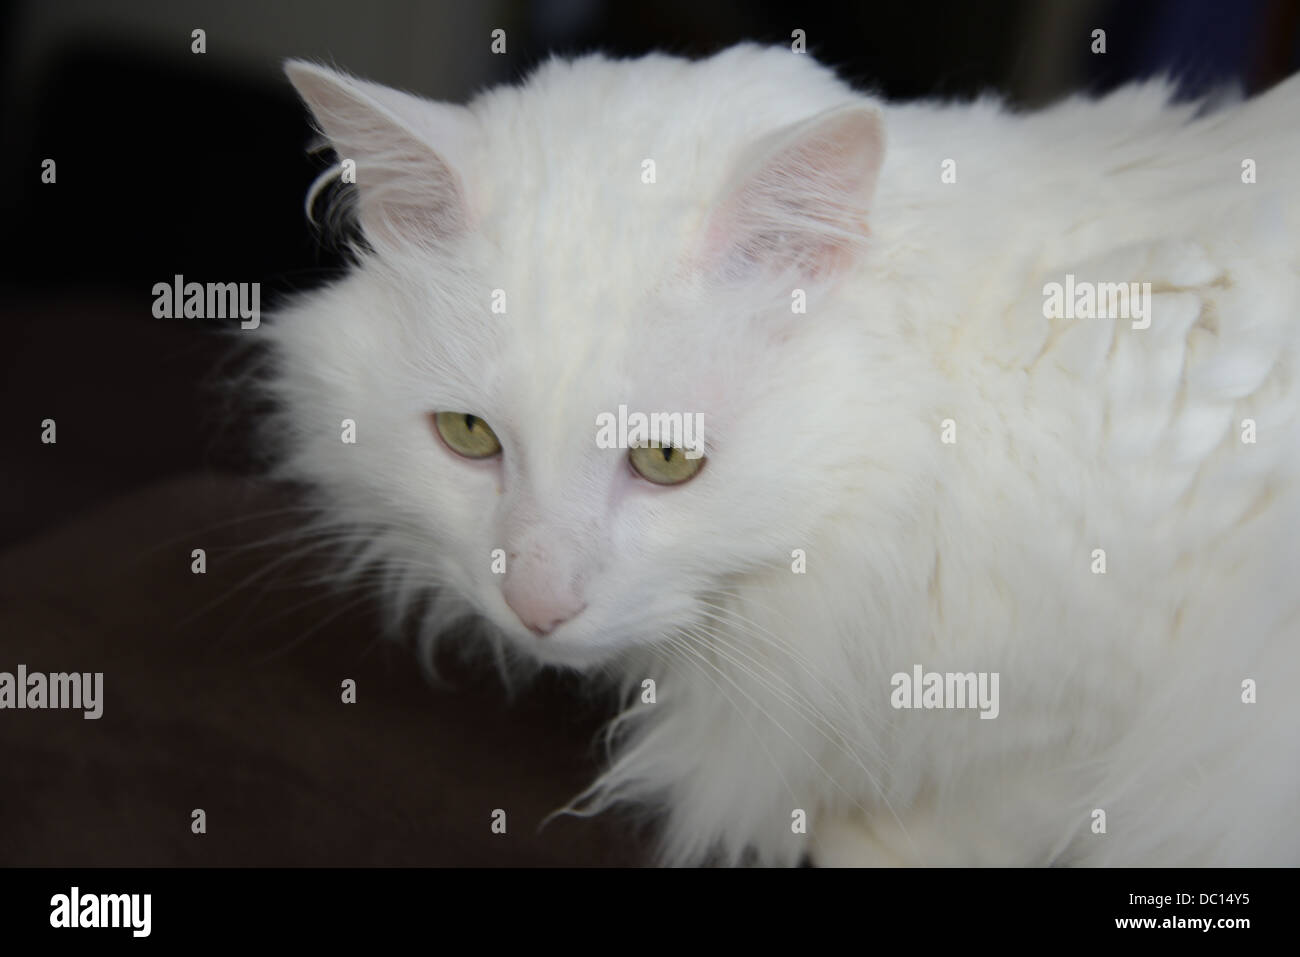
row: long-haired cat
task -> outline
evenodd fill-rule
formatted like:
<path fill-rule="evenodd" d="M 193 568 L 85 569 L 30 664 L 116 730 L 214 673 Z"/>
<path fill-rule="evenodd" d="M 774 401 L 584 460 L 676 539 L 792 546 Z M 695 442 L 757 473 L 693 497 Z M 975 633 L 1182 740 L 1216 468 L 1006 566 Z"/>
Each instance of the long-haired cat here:
<path fill-rule="evenodd" d="M 303 62 L 287 71 L 330 143 L 363 239 L 348 277 L 287 305 L 268 327 L 281 475 L 314 486 L 327 523 L 353 544 L 347 571 L 379 572 L 395 623 L 416 621 L 426 646 L 453 622 L 473 618 L 502 663 L 568 667 L 621 683 L 626 708 L 611 726 L 609 767 L 575 808 L 631 803 L 660 813 L 663 862 L 878 864 L 1300 864 L 1300 362 L 1300 80 L 1220 110 L 1175 101 L 1159 81 L 1025 115 L 994 102 L 889 104 L 854 90 L 806 55 L 744 44 L 697 63 L 675 58 L 551 60 L 520 86 L 492 89 L 466 106 L 432 102 Z M 601 423 L 671 412 L 703 424 L 693 450 L 674 432 L 601 441 Z"/>

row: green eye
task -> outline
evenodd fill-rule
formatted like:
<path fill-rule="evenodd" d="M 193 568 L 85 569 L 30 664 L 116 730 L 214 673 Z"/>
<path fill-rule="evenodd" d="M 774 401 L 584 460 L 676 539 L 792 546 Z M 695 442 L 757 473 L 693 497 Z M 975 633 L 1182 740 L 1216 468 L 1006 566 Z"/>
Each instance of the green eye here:
<path fill-rule="evenodd" d="M 688 459 L 683 448 L 648 446 L 629 449 L 629 461 L 633 469 L 642 477 L 653 483 L 661 485 L 675 485 L 683 483 L 694 477 L 701 469 L 705 460 L 703 455 Z"/>
<path fill-rule="evenodd" d="M 464 457 L 472 459 L 482 459 L 494 456 L 501 452 L 501 445 L 497 437 L 484 420 L 470 414 L 454 412 L 439 412 L 430 414 L 438 434 L 451 450 Z"/>

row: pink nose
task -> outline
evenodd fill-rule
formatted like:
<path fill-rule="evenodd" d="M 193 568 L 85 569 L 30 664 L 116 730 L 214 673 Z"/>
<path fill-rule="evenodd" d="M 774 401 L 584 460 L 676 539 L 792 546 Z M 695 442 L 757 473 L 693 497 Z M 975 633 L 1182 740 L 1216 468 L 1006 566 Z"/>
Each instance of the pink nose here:
<path fill-rule="evenodd" d="M 503 585 L 503 597 L 525 626 L 540 636 L 546 636 L 562 624 L 578 615 L 586 606 L 585 602 L 577 595 L 558 595 L 527 584 L 522 584 L 508 575 Z"/>

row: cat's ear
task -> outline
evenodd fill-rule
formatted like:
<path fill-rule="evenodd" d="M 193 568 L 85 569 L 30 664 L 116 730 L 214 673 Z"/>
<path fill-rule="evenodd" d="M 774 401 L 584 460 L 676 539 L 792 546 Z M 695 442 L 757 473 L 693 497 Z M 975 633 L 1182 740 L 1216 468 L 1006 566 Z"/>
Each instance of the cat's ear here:
<path fill-rule="evenodd" d="M 468 228 L 470 217 L 459 169 L 474 134 L 474 117 L 463 107 L 427 101 L 389 88 L 357 79 L 305 61 L 290 60 L 285 63 L 286 74 L 314 116 L 318 126 L 342 162 L 354 161 L 361 228 L 372 245 L 427 245 L 454 237 Z"/>
<path fill-rule="evenodd" d="M 759 142 L 745 157 L 706 226 L 702 257 L 706 269 L 725 280 L 743 281 L 758 272 L 774 275 L 791 273 L 813 279 L 828 278 L 853 259 L 868 234 L 867 216 L 884 154 L 883 120 L 879 109 L 866 103 L 836 108 L 785 128 Z"/>

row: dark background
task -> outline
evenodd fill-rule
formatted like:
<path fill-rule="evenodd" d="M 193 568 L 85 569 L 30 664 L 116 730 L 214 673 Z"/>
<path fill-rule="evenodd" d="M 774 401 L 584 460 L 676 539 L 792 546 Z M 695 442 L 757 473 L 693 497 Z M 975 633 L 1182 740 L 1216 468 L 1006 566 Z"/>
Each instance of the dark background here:
<path fill-rule="evenodd" d="M 511 704 L 495 681 L 474 668 L 460 672 L 456 693 L 431 694 L 403 653 L 374 643 L 373 610 L 355 596 L 324 592 L 309 579 L 266 572 L 291 524 L 293 494 L 255 481 L 259 451 L 249 445 L 250 409 L 221 387 L 239 369 L 219 322 L 152 318 L 152 285 L 178 274 L 197 281 L 261 282 L 264 313 L 283 295 L 334 275 L 342 260 L 307 227 L 302 199 L 325 160 L 305 154 L 311 130 L 278 65 L 286 56 L 316 58 L 390 85 L 451 101 L 520 77 L 550 52 L 707 54 L 744 38 L 788 45 L 792 29 L 806 30 L 809 51 L 857 82 L 891 97 L 1001 95 L 1023 108 L 1166 71 L 1179 78 L 1184 96 L 1207 95 L 1227 83 L 1255 93 L 1300 67 L 1300 4 L 1292 0 L 828 3 L 570 0 L 467 3 L 29 0 L 0 11 L 0 219 L 0 670 L 105 670 L 111 697 L 100 723 L 69 715 L 0 713 L 0 863 L 629 863 L 645 859 L 640 840 L 623 822 L 562 822 L 536 834 L 536 823 L 591 776 L 594 732 L 610 703 L 583 698 L 569 680 L 552 678 Z M 507 842 L 488 836 L 487 813 L 504 803 L 522 810 Z M 340 676 L 366 675 L 355 711 L 337 703 Z M 216 823 L 204 840 L 188 833 L 189 808 L 206 807 Z M 189 548 L 210 547 L 210 575 L 189 575 Z M 489 32 L 506 29 L 508 53 L 490 54 Z M 39 442 L 42 419 L 58 421 L 58 444 Z M 207 53 L 190 53 L 192 29 L 206 30 Z M 42 159 L 56 159 L 57 183 L 40 182 Z M 1090 53 L 1094 28 L 1107 30 L 1107 53 Z"/>

